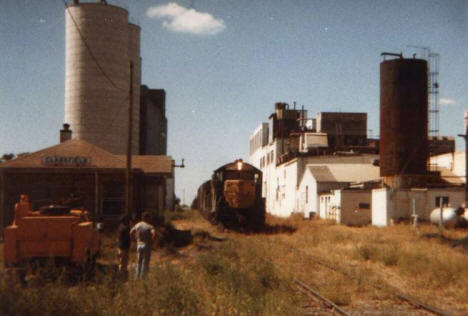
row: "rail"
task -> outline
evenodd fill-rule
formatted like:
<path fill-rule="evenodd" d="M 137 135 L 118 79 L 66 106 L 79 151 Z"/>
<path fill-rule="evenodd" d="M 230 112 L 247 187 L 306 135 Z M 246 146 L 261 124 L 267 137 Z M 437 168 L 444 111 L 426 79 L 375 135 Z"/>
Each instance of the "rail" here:
<path fill-rule="evenodd" d="M 416 307 L 421 308 L 434 314 L 442 316 L 450 316 L 454 314 L 447 311 L 444 311 L 438 308 L 422 302 L 418 299 L 403 293 L 394 287 L 388 284 L 380 285 L 373 283 L 372 285 L 376 288 L 385 291 L 401 300 L 405 301 L 412 305 Z M 284 246 L 288 247 L 294 251 L 300 252 L 305 255 L 312 260 L 312 261 L 329 269 L 340 273 L 350 278 L 354 277 L 344 270 L 330 265 L 317 258 L 308 252 L 294 247 L 290 245 L 283 242 L 279 242 Z"/>
<path fill-rule="evenodd" d="M 293 277 L 293 281 L 298 285 L 304 289 L 307 293 L 311 294 L 315 297 L 319 299 L 327 305 L 333 311 L 335 311 L 340 314 L 345 316 L 349 316 L 351 315 L 336 304 L 322 295 L 316 290 L 312 288 L 308 285 L 295 277 Z M 262 259 L 274 266 L 277 270 L 282 271 L 283 271 L 279 266 L 279 265 L 268 259 L 264 258 Z"/>

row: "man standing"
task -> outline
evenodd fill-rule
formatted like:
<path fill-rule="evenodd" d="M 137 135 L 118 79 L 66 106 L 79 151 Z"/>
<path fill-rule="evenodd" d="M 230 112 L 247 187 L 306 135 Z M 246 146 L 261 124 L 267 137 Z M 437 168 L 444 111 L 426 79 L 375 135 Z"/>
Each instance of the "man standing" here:
<path fill-rule="evenodd" d="M 152 242 L 155 237 L 155 228 L 149 223 L 150 215 L 147 211 L 142 214 L 142 220 L 135 225 L 130 231 L 130 235 L 137 240 L 137 247 L 138 261 L 136 269 L 136 279 L 141 279 L 147 276 L 151 254 L 152 246 Z"/>
<path fill-rule="evenodd" d="M 119 267 L 119 271 L 126 277 L 128 274 L 128 264 L 130 244 L 130 233 L 129 218 L 127 215 L 123 215 L 120 220 L 120 224 L 118 230 L 118 249 Z"/>

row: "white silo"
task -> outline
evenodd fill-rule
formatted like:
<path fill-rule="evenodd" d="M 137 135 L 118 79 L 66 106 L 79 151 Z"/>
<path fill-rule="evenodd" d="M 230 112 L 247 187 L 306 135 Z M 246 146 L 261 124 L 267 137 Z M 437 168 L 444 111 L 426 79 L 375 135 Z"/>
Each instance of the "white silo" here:
<path fill-rule="evenodd" d="M 115 154 L 122 154 L 126 152 L 127 119 L 129 99 L 130 65 L 130 60 L 138 60 L 134 67 L 134 97 L 133 138 L 132 151 L 138 154 L 139 134 L 139 89 L 140 83 L 139 32 L 134 29 L 138 27 L 128 23 L 128 13 L 125 9 L 115 6 L 102 3 L 81 3 L 77 1 L 66 8 L 66 69 L 65 92 L 65 122 L 70 124 L 73 131 L 73 138 L 85 140 Z"/>

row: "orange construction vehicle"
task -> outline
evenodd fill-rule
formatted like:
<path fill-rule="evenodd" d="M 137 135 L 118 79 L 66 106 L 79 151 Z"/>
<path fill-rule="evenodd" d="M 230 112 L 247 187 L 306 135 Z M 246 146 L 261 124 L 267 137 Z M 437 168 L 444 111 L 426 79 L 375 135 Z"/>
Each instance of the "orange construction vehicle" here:
<path fill-rule="evenodd" d="M 94 262 L 100 248 L 100 236 L 99 232 L 88 218 L 87 211 L 78 209 L 72 209 L 66 206 L 51 205 L 46 207 L 42 207 L 39 211 L 33 211 L 27 195 L 21 195 L 20 200 L 15 206 L 14 220 L 12 225 L 5 228 L 4 233 L 4 261 L 6 267 L 17 267 L 32 259 L 51 258 L 60 258 L 70 263 L 85 264 Z"/>

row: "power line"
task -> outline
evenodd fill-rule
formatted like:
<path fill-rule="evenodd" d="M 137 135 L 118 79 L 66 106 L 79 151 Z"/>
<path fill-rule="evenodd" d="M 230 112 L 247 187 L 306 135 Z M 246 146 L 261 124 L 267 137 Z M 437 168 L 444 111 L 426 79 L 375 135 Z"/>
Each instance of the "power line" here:
<path fill-rule="evenodd" d="M 104 70 L 95 56 L 92 51 L 85 39 L 73 16 L 69 10 L 68 11 L 68 6 L 65 0 L 63 0 L 64 5 L 65 9 L 68 13 L 82 41 L 91 57 L 100 71 L 103 75 L 110 83 L 115 89 L 122 91 L 128 91 L 125 89 L 119 88 L 105 72 Z"/>
<path fill-rule="evenodd" d="M 127 89 L 123 89 L 118 87 L 106 73 L 93 53 L 76 22 L 73 16 L 69 10 L 67 10 L 68 6 L 65 0 L 63 0 L 64 6 L 70 17 L 82 41 L 94 62 L 100 71 L 103 75 L 110 83 L 116 90 L 127 92 Z M 130 99 L 127 94 L 122 100 L 118 107 L 116 112 L 111 120 L 107 130 L 111 130 L 115 123 L 120 117 L 122 110 L 126 107 L 120 106 L 120 105 Z M 104 139 L 106 139 L 112 135 L 111 133 L 104 135 Z M 121 158 L 116 157 L 119 159 Z"/>

